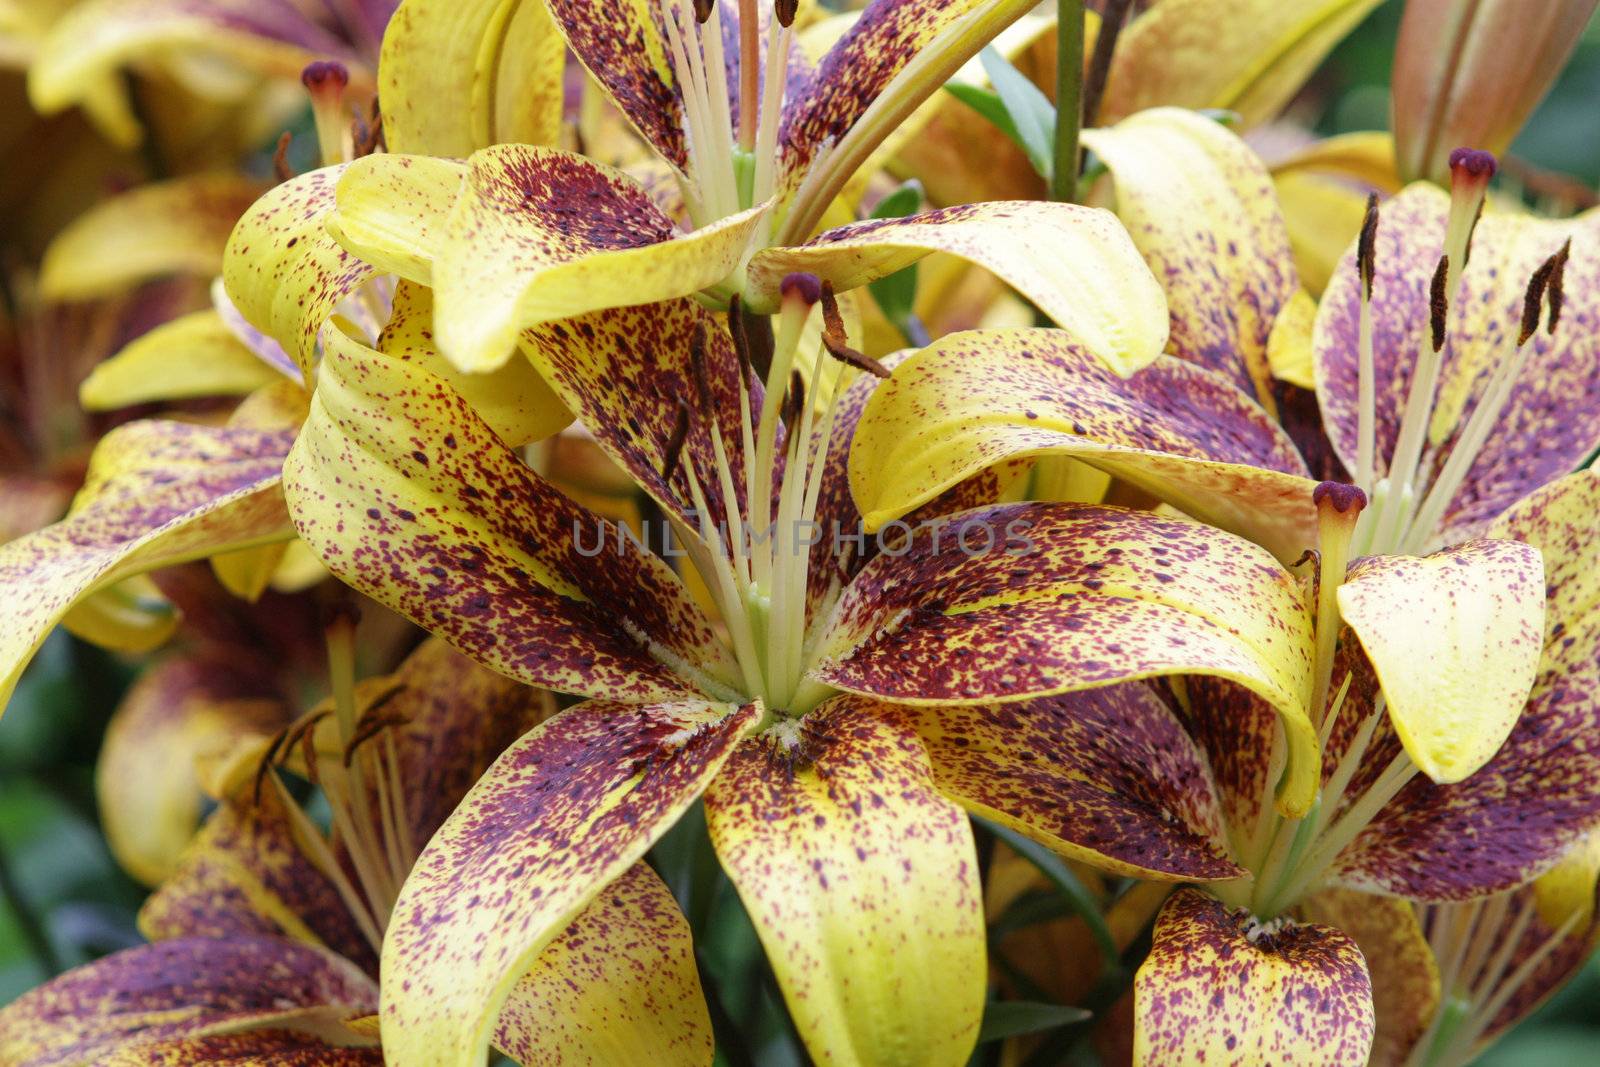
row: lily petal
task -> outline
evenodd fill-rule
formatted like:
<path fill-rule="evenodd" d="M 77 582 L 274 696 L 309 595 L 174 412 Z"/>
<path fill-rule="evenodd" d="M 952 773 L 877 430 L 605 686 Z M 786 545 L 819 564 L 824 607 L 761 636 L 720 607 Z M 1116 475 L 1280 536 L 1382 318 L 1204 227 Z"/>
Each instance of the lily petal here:
<path fill-rule="evenodd" d="M 288 505 L 301 535 L 340 578 L 447 640 L 481 663 L 526 682 L 567 692 L 638 700 L 671 699 L 696 691 L 669 663 L 691 665 L 716 677 L 732 678 L 735 670 L 716 634 L 664 560 L 620 541 L 620 534 L 533 473 L 444 381 L 421 368 L 341 343 L 331 331 L 312 412 L 285 466 Z"/>
<path fill-rule="evenodd" d="M 25 1067 L 99 1060 L 99 1055 L 129 1045 L 218 1033 L 244 1028 L 331 1022 L 370 1011 L 377 998 L 375 983 L 350 963 L 323 950 L 277 938 L 241 936 L 224 940 L 194 938 L 137 946 L 73 970 L 29 992 L 0 1011 L 0 1060 Z"/>
<path fill-rule="evenodd" d="M 229 747 L 245 738 L 267 736 L 290 719 L 272 680 L 245 657 L 220 650 L 168 658 L 147 670 L 124 698 L 108 726 L 97 765 L 96 782 L 103 831 L 118 862 L 139 880 L 153 886 L 171 874 L 200 821 L 202 796 L 195 762 L 205 754 Z"/>
<path fill-rule="evenodd" d="M 326 231 L 338 244 L 378 270 L 425 285 L 432 284 L 432 266 L 444 247 L 448 217 L 466 179 L 467 165 L 457 160 L 387 152 L 367 156 L 345 165 L 336 185 L 334 211 L 326 217 Z"/>
<path fill-rule="evenodd" d="M 1166 291 L 1172 319 L 1170 352 L 1227 375 L 1266 404 L 1271 404 L 1268 340 L 1278 313 L 1298 289 L 1287 230 L 1264 165 L 1244 142 L 1217 122 L 1185 110 L 1162 108 L 1139 113 L 1110 128 L 1084 131 L 1083 143 L 1103 160 L 1115 180 L 1118 213 Z"/>
<path fill-rule="evenodd" d="M 1488 212 L 1474 231 L 1471 254 L 1449 308 L 1438 399 L 1421 468 L 1423 478 L 1433 480 L 1489 383 L 1489 372 L 1512 353 L 1528 277 L 1541 262 L 1572 237 L 1572 254 L 1565 271 L 1564 306 L 1555 334 L 1540 332 L 1529 341 L 1530 351 L 1499 420 L 1444 515 L 1433 544 L 1449 544 L 1480 534 L 1488 522 L 1530 491 L 1580 466 L 1600 445 L 1600 396 L 1586 385 L 1600 376 L 1600 348 L 1590 342 L 1600 323 L 1600 210 L 1568 220 L 1546 220 L 1510 213 Z M 1376 242 L 1372 315 L 1378 475 L 1387 474 L 1418 353 L 1428 341 L 1430 281 L 1443 246 L 1450 196 L 1429 184 L 1417 183 L 1384 204 Z M 1318 395 L 1328 435 L 1345 465 L 1353 470 L 1357 451 L 1360 288 L 1353 245 L 1336 270 L 1321 301 L 1314 338 Z"/>
<path fill-rule="evenodd" d="M 95 1060 L 97 1067 L 192 1067 L 197 1064 L 226 1064 L 230 1067 L 381 1067 L 384 1061 L 382 1051 L 375 1047 L 348 1046 L 318 1037 L 290 1030 L 276 1029 L 179 1039 L 120 1049 Z"/>
<path fill-rule="evenodd" d="M 970 824 L 959 807 L 937 794 L 926 754 L 914 731 L 870 701 L 845 695 L 823 704 L 787 732 L 742 743 L 706 794 L 706 815 L 713 846 L 749 911 L 807 1049 L 818 1063 L 846 1065 L 963 1063 L 977 1041 L 986 979 L 981 894 Z"/>
<path fill-rule="evenodd" d="M 723 281 L 739 266 L 752 234 L 767 216 L 764 204 L 681 235 L 640 186 L 624 173 L 566 152 L 523 145 L 502 145 L 476 152 L 468 162 L 467 178 L 446 223 L 445 240 L 433 265 L 439 348 L 464 371 L 484 371 L 500 366 L 514 351 L 517 333 L 528 327 L 589 312 L 686 296 Z"/>
<path fill-rule="evenodd" d="M 50 300 L 82 300 L 113 295 L 163 275 L 181 273 L 210 277 L 221 268 L 228 236 L 237 221 L 264 191 L 261 182 L 226 173 L 186 177 L 142 186 L 102 202 L 78 217 L 53 240 L 41 265 L 40 295 Z"/>
<path fill-rule="evenodd" d="M 278 486 L 283 460 L 295 436 L 292 430 L 263 430 L 155 421 L 130 423 L 105 436 L 95 450 L 85 482 L 67 519 L 0 548 L 0 584 L 14 592 L 6 600 L 0 633 L 0 701 L 7 700 L 19 674 L 54 625 L 76 602 L 129 576 L 170 564 L 292 536 Z"/>
<path fill-rule="evenodd" d="M 1326 55 L 1377 6 L 1380 0 L 1319 0 L 1285 5 L 1274 0 L 1165 0 L 1136 17 L 1118 39 L 1102 105 L 1101 119 L 1112 122 L 1148 107 L 1171 105 L 1195 109 L 1228 109 L 1239 113 L 1246 129 L 1275 117 L 1302 87 Z"/>
<path fill-rule="evenodd" d="M 1209 1062 L 1264 1065 L 1303 1060 L 1336 1067 L 1366 1067 L 1375 1027 L 1369 971 L 1354 940 L 1334 928 L 1283 920 L 1266 926 L 1195 889 L 1183 889 L 1174 894 L 1157 919 L 1150 954 L 1135 976 L 1134 1063 L 1146 1065 Z"/>
<path fill-rule="evenodd" d="M 1068 857 L 1114 873 L 1146 879 L 1181 881 L 1226 880 L 1246 873 L 1230 859 L 1219 804 L 1205 755 L 1150 685 L 1130 683 L 1012 704 L 895 708 L 894 718 L 915 727 L 924 742 L 939 790 L 967 808 L 1037 839 Z"/>
<path fill-rule="evenodd" d="M 383 107 L 384 135 L 390 152 L 464 158 L 477 149 L 500 143 L 552 144 L 561 131 L 565 48 L 543 0 L 410 0 L 398 9 L 385 30 L 378 71 L 378 88 Z"/>
<path fill-rule="evenodd" d="M 1522 713 L 1539 668 L 1544 639 L 1544 570 L 1539 550 L 1519 541 L 1486 539 L 1466 543 L 1428 557 L 1370 557 L 1356 562 L 1337 594 L 1341 616 L 1359 638 L 1380 679 L 1389 717 L 1411 759 L 1424 774 L 1441 785 L 1458 782 L 1473 774 L 1498 751 Z"/>
<path fill-rule="evenodd" d="M 662 1067 L 706 1067 L 713 1061 L 713 1035 L 696 968 L 690 929 L 668 887 L 645 863 L 637 863 L 589 904 L 569 928 L 538 956 L 532 969 L 515 983 L 495 1025 L 493 1045 L 520 1063 L 658 1064 Z"/>
<path fill-rule="evenodd" d="M 1316 517 L 1306 470 L 1290 438 L 1262 408 L 1222 376 L 1166 356 L 1127 380 L 1107 370 L 1094 353 L 1059 330 L 971 331 L 947 337 L 905 360 L 868 400 L 850 457 L 850 484 L 870 530 L 878 528 L 982 470 L 1003 462 L 1051 455 L 1070 456 L 1116 476 L 1208 522 L 1259 541 L 1283 559 L 1292 560 L 1316 541 Z"/>
<path fill-rule="evenodd" d="M 483 1058 L 499 1008 L 539 954 L 607 884 L 629 869 L 705 788 L 758 716 L 759 708 L 696 703 L 635 705 L 589 702 L 571 708 L 518 740 L 480 780 L 421 855 L 403 888 L 386 937 L 383 956 L 382 1027 L 386 1058 L 397 1067 L 476 1064 Z"/>
<path fill-rule="evenodd" d="M 847 586 L 818 650 L 814 677 L 838 688 L 908 704 L 977 703 L 1020 700 L 1161 675 L 1197 672 L 1235 680 L 1271 703 L 1281 715 L 1291 754 L 1289 775 L 1278 803 L 1291 814 L 1308 808 L 1318 777 L 1317 745 L 1308 712 L 1311 671 L 1308 615 L 1297 582 L 1261 548 L 1205 525 L 1116 508 L 1053 504 L 1015 504 L 968 511 L 923 526 L 897 552 L 880 554 Z"/>
<path fill-rule="evenodd" d="M 800 247 L 763 249 L 753 256 L 748 267 L 752 308 L 775 308 L 784 276 L 797 271 L 812 272 L 842 290 L 854 288 L 901 269 L 931 252 L 949 252 L 993 271 L 1120 374 L 1128 375 L 1154 361 L 1166 343 L 1166 299 L 1115 216 L 1101 210 L 1074 205 L 1013 201 L 942 208 L 905 218 L 862 221 L 826 231 Z"/>
<path fill-rule="evenodd" d="M 133 341 L 111 358 L 97 365 L 80 387 L 79 400 L 86 410 L 103 411 L 144 403 L 204 397 L 243 395 L 279 380 L 281 375 L 239 340 L 215 310 L 201 310 L 164 323 Z"/>

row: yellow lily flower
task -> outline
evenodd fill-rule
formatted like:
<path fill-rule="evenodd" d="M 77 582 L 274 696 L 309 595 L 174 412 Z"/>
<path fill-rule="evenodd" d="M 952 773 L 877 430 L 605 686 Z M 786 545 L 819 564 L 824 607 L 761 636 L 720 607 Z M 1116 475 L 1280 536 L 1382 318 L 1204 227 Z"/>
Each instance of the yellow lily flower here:
<path fill-rule="evenodd" d="M 681 230 L 641 185 L 622 172 L 555 149 L 510 144 L 483 148 L 464 162 L 395 154 L 360 159 L 339 181 L 338 206 L 328 229 L 347 248 L 381 269 L 435 288 L 440 347 L 460 368 L 476 371 L 499 367 L 512 355 L 521 330 L 582 313 L 696 294 L 719 309 L 736 295 L 749 313 L 775 312 L 782 278 L 795 271 L 814 273 L 842 291 L 892 273 L 932 251 L 950 252 L 989 268 L 1055 319 L 1092 339 L 1109 363 L 1125 371 L 1144 364 L 1162 342 L 1157 287 L 1121 253 L 1126 239 L 1103 213 L 1072 206 L 1020 201 L 944 209 L 906 218 L 852 223 L 813 236 L 835 196 L 883 137 L 982 45 L 1030 6 L 1018 0 L 960 0 L 931 4 L 876 0 L 812 71 L 792 46 L 794 5 L 780 3 L 777 17 L 755 3 L 708 5 L 697 15 L 683 2 L 617 8 L 563 0 L 549 7 L 567 44 L 676 175 L 693 229 Z M 404 53 L 398 41 L 385 57 Z"/>
<path fill-rule="evenodd" d="M 378 936 L 406 866 L 482 770 L 505 745 L 546 713 L 538 693 L 474 665 L 434 640 L 415 651 L 395 674 L 337 688 L 334 703 L 348 708 L 317 709 L 272 747 L 254 776 L 246 765 L 170 879 L 145 903 L 139 926 L 152 941 L 71 971 L 0 1010 L 0 1058 L 19 1067 L 72 1060 L 150 1065 L 207 1062 L 226 1053 L 255 1062 L 355 1065 L 384 1063 L 376 1031 Z M 711 1033 L 698 992 L 688 930 L 664 884 L 643 863 L 626 870 L 518 976 L 495 1028 L 494 1045 L 525 1063 L 577 1058 L 695 1064 L 710 1059 Z M 339 834 L 330 841 L 295 804 L 272 762 L 276 759 L 321 785 L 331 801 Z M 572 1003 L 575 983 L 587 993 L 584 1004 Z"/>
<path fill-rule="evenodd" d="M 1226 675 L 1299 722 L 1311 690 L 1305 646 L 1310 627 L 1293 577 L 1261 550 L 1206 526 L 1119 509 L 1042 504 L 961 508 L 995 498 L 1003 476 L 981 476 L 923 514 L 928 522 L 882 545 L 860 533 L 844 470 L 855 420 L 878 379 L 831 359 L 814 372 L 810 402 L 790 380 L 800 334 L 820 301 L 829 352 L 871 367 L 840 343 L 832 298 L 814 276 L 789 278 L 765 383 L 756 380 L 746 341 L 689 299 L 603 312 L 529 329 L 523 346 L 533 364 L 608 452 L 660 506 L 718 609 L 713 622 L 663 560 L 560 494 L 512 454 L 442 379 L 326 330 L 316 402 L 288 465 L 287 493 L 300 533 L 339 577 L 493 668 L 526 682 L 588 698 L 517 742 L 474 789 L 422 855 L 400 895 L 384 946 L 384 1051 L 393 1063 L 476 1063 L 511 979 L 610 880 L 629 867 L 703 794 L 712 843 L 752 916 L 803 1040 L 817 1059 L 864 1064 L 964 1062 L 977 1037 L 984 983 L 981 909 L 971 834 L 962 810 L 936 790 L 925 748 L 906 715 L 1039 696 L 1176 671 Z"/>

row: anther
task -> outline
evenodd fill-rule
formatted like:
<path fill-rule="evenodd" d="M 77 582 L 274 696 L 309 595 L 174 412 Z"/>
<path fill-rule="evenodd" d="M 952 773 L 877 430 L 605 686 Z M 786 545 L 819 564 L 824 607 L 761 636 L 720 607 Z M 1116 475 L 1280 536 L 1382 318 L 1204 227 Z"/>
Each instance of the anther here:
<path fill-rule="evenodd" d="M 287 153 L 292 140 L 292 135 L 288 130 L 281 133 L 272 158 L 275 179 L 279 184 L 291 180 L 296 176 L 287 159 Z"/>
<path fill-rule="evenodd" d="M 690 347 L 690 364 L 698 408 L 702 415 L 711 416 L 713 411 L 712 396 L 707 367 L 708 329 L 702 321 L 693 338 Z"/>
<path fill-rule="evenodd" d="M 690 411 L 688 405 L 680 399 L 677 402 L 677 412 L 675 425 L 667 444 L 663 463 L 662 478 L 664 482 L 670 482 L 679 462 L 688 434 L 690 422 Z"/>
<path fill-rule="evenodd" d="M 1553 267 L 1547 285 L 1547 294 L 1549 309 L 1547 324 L 1547 333 L 1553 335 L 1559 319 L 1563 304 L 1564 294 L 1563 290 L 1564 272 L 1570 253 L 1571 241 L 1570 236 L 1555 255 Z"/>
<path fill-rule="evenodd" d="M 1379 199 L 1376 193 L 1371 193 L 1368 198 L 1365 215 L 1358 241 L 1358 268 L 1363 287 L 1364 299 L 1371 300 L 1375 275 L 1375 244 L 1379 220 Z"/>
<path fill-rule="evenodd" d="M 797 426 L 801 414 L 804 410 L 806 398 L 804 381 L 798 369 L 791 372 L 790 388 L 785 396 L 780 416 L 784 424 L 792 428 Z"/>
<path fill-rule="evenodd" d="M 748 334 L 740 297 L 736 294 L 730 297 L 727 315 L 728 328 L 738 362 L 742 388 L 748 389 L 753 381 L 754 377 Z"/>
<path fill-rule="evenodd" d="M 1525 344 L 1538 330 L 1543 309 L 1544 296 L 1551 276 L 1555 269 L 1558 253 L 1546 259 L 1531 275 L 1525 292 L 1520 330 L 1517 343 L 1519 347 Z"/>
<path fill-rule="evenodd" d="M 694 0 L 694 11 L 697 22 L 702 25 L 706 23 L 713 12 L 715 4 L 715 0 Z"/>
<path fill-rule="evenodd" d="M 781 26 L 785 28 L 792 26 L 798 12 L 798 0 L 774 0 L 774 15 Z"/>
<path fill-rule="evenodd" d="M 1431 282 L 1429 302 L 1431 337 L 1433 351 L 1437 352 L 1442 348 L 1446 335 L 1446 326 L 1449 303 L 1449 296 L 1447 289 L 1450 274 L 1448 254 L 1440 258 Z"/>

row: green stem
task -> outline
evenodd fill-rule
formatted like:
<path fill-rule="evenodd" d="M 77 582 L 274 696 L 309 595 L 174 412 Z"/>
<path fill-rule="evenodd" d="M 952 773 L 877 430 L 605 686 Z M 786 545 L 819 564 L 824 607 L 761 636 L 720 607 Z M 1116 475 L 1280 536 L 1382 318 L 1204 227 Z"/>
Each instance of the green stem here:
<path fill-rule="evenodd" d="M 2 842 L 0 844 L 0 896 L 9 906 L 15 917 L 17 925 L 33 956 L 47 978 L 52 978 L 61 973 L 63 966 L 38 917 L 33 911 L 16 881 Z"/>
<path fill-rule="evenodd" d="M 1084 17 L 1082 0 L 1059 0 L 1057 34 L 1056 119 L 1051 187 L 1051 199 L 1060 202 L 1074 202 L 1077 198 L 1083 57 Z"/>

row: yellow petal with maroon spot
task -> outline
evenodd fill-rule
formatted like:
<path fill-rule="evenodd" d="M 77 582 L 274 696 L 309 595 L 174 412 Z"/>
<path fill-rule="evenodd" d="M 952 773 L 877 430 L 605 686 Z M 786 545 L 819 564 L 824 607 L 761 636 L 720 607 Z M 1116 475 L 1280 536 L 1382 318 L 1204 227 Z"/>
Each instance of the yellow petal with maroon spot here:
<path fill-rule="evenodd" d="M 565 931 L 539 955 L 531 970 L 516 982 L 495 1026 L 493 1046 L 520 1063 L 658 1064 L 662 1067 L 707 1067 L 713 1059 L 713 1034 L 698 976 L 689 926 L 667 886 L 645 863 L 638 863 L 601 892 Z"/>
<path fill-rule="evenodd" d="M 353 161 L 344 168 L 335 188 L 335 208 L 326 220 L 326 231 L 344 248 L 375 268 L 425 285 L 431 283 L 432 265 L 443 247 L 447 219 L 465 180 L 468 166 L 459 160 L 397 153 L 378 153 Z"/>
<path fill-rule="evenodd" d="M 1107 369 L 1091 350 L 1060 330 L 1020 329 L 967 332 L 946 337 L 905 360 L 868 400 L 850 456 L 850 483 L 869 529 L 877 529 L 973 475 L 1001 463 L 1051 455 L 1070 456 L 1124 480 L 1212 524 L 1260 542 L 1286 561 L 1295 559 L 1317 539 L 1313 486 L 1293 442 L 1262 408 L 1222 376 L 1167 356 L 1126 380 Z"/>
<path fill-rule="evenodd" d="M 475 1065 L 482 1061 L 502 1004 L 539 955 L 607 885 L 628 870 L 701 793 L 760 715 L 757 704 L 738 708 L 701 702 L 644 705 L 586 702 L 559 714 L 515 743 L 478 782 L 423 852 L 403 887 L 386 935 L 383 954 L 382 1031 L 386 1058 L 397 1067 Z"/>
<path fill-rule="evenodd" d="M 444 238 L 432 267 L 439 348 L 463 371 L 485 371 L 502 365 L 514 351 L 518 332 L 532 326 L 593 311 L 687 296 L 724 280 L 740 265 L 748 242 L 767 215 L 764 204 L 681 235 L 640 186 L 622 172 L 565 152 L 523 145 L 501 145 L 473 154 L 462 190 L 446 222 Z"/>
<path fill-rule="evenodd" d="M 861 221 L 826 231 L 799 247 L 762 249 L 750 259 L 748 291 L 753 309 L 776 309 L 782 279 L 791 272 L 812 272 L 842 290 L 855 288 L 904 268 L 932 251 L 954 254 L 992 271 L 1120 374 L 1128 375 L 1154 361 L 1167 342 L 1167 307 L 1161 289 L 1115 217 L 1102 210 L 1075 205 L 1014 201 L 941 208 L 906 218 Z"/>
<path fill-rule="evenodd" d="M 348 1046 L 333 1040 L 285 1029 L 270 1029 L 165 1041 L 121 1049 L 96 1060 L 97 1067 L 193 1067 L 197 1064 L 228 1065 L 232 1067 L 381 1067 L 384 1057 L 377 1047 Z"/>
<path fill-rule="evenodd" d="M 1330 889 L 1312 896 L 1300 907 L 1304 919 L 1339 930 L 1354 940 L 1369 968 L 1376 1024 L 1371 1062 L 1382 1067 L 1401 1064 L 1428 1026 L 1440 1004 L 1439 968 L 1410 901 L 1340 889 Z"/>
<path fill-rule="evenodd" d="M 52 627 L 85 598 L 129 576 L 174 563 L 291 537 L 279 484 L 283 461 L 294 438 L 294 431 L 211 426 L 154 420 L 125 424 L 103 438 L 93 454 L 85 483 L 66 519 L 0 548 L 0 585 L 12 592 L 4 600 L 0 640 L 0 701 L 8 699 L 18 676 Z"/>
<path fill-rule="evenodd" d="M 1298 290 L 1287 230 L 1265 165 L 1241 139 L 1218 123 L 1189 111 L 1162 108 L 1136 114 L 1113 127 L 1084 132 L 1084 144 L 1104 161 L 1116 184 L 1117 210 L 1167 294 L 1171 315 L 1171 351 L 1180 357 L 1225 374 L 1266 403 L 1271 395 L 1267 349 L 1271 330 L 1280 310 Z"/>
<path fill-rule="evenodd" d="M 561 132 L 565 50 L 544 0 L 407 0 L 392 16 L 385 31 L 378 71 L 378 89 L 383 108 L 384 137 L 390 152 L 464 158 L 476 150 L 497 143 L 554 144 Z"/>
<path fill-rule="evenodd" d="M 273 188 L 255 202 L 240 220 L 229 239 L 222 272 L 226 294 L 243 318 L 276 342 L 293 357 L 309 382 L 318 333 L 340 304 L 375 274 L 374 268 L 335 242 L 324 226 L 334 207 L 336 186 L 345 164 L 305 173 Z"/>
<path fill-rule="evenodd" d="M 1256 545 L 1198 523 L 1117 508 L 1059 504 L 1012 504 L 970 510 L 924 524 L 906 543 L 894 543 L 869 563 L 845 590 L 818 645 L 813 676 L 830 686 L 894 701 L 922 705 L 1022 700 L 1155 676 L 1193 672 L 1231 679 L 1257 693 L 1278 710 L 1289 744 L 1291 763 L 1277 802 L 1287 814 L 1308 808 L 1319 776 L 1316 737 L 1308 715 L 1311 677 L 1310 622 L 1297 581 Z"/>
<path fill-rule="evenodd" d="M 78 217 L 51 242 L 41 266 L 40 295 L 49 300 L 82 300 L 114 295 L 138 284 L 170 274 L 214 275 L 222 266 L 224 247 L 236 222 L 263 191 L 262 182 L 229 174 L 192 176 L 146 185 L 105 200 Z"/>
<path fill-rule="evenodd" d="M 861 1065 L 961 1063 L 977 1039 L 986 979 L 981 893 L 970 824 L 960 808 L 937 793 L 926 752 L 914 731 L 871 700 L 841 695 L 801 719 L 741 745 L 705 796 L 711 841 L 751 916 L 806 1048 L 818 1064 Z"/>
<path fill-rule="evenodd" d="M 107 727 L 96 770 L 96 784 L 103 831 L 115 857 L 124 868 L 147 885 L 155 885 L 171 874 L 200 822 L 202 797 L 195 761 L 209 754 L 218 754 L 249 738 L 268 736 L 291 718 L 273 679 L 247 655 L 220 645 L 215 649 L 170 657 L 149 668 L 123 699 Z"/>
<path fill-rule="evenodd" d="M 1261 1067 L 1300 1062 L 1339 1067 L 1365 1067 L 1373 1041 L 1374 1015 L 1368 968 L 1356 943 L 1348 935 L 1327 926 L 1283 920 L 1264 925 L 1197 890 L 1184 888 L 1172 896 L 1156 922 L 1151 950 L 1136 976 L 1134 986 L 1134 1064 L 1147 1066 L 1203 1063 Z"/>
<path fill-rule="evenodd" d="M 1337 592 L 1340 611 L 1374 665 L 1386 699 L 1388 717 L 1417 768 L 1437 783 L 1457 783 L 1475 772 L 1499 750 L 1527 703 L 1543 649 L 1545 576 L 1540 551 L 1518 541 L 1482 539 L 1426 557 L 1370 557 L 1357 562 Z"/>
<path fill-rule="evenodd" d="M 240 936 L 227 939 L 188 938 L 134 947 L 77 968 L 23 995 L 0 1011 L 0 1061 L 24 1067 L 99 1061 L 102 1054 L 139 1044 L 219 1033 L 247 1027 L 337 1025 L 339 1019 L 368 1011 L 377 997 L 376 983 L 349 962 L 326 951 L 279 938 Z"/>
<path fill-rule="evenodd" d="M 457 391 L 504 442 L 514 447 L 551 436 L 572 423 L 572 414 L 537 370 L 522 359 L 510 361 L 495 371 L 473 374 L 459 371 L 437 350 L 433 330 L 433 293 L 427 287 L 403 280 L 396 287 L 390 319 L 377 339 L 377 350 L 398 360 L 413 362 L 443 379 Z M 356 344 L 343 337 L 334 340 L 345 347 Z"/>
<path fill-rule="evenodd" d="M 1148 107 L 1170 105 L 1196 109 L 1228 109 L 1239 113 L 1246 129 L 1270 120 L 1297 94 L 1327 54 L 1378 5 L 1379 0 L 1313 0 L 1287 4 L 1274 0 L 1164 0 L 1137 15 L 1119 38 L 1102 104 L 1101 120 L 1111 122 Z"/>
<path fill-rule="evenodd" d="M 1150 685 L 1129 683 L 1023 702 L 991 705 L 897 707 L 893 717 L 916 728 L 926 747 L 938 789 L 968 809 L 1013 828 L 1074 859 L 1116 873 L 1145 879 L 1203 881 L 1242 877 L 1246 873 L 1230 857 L 1219 803 L 1204 753 Z"/>
<path fill-rule="evenodd" d="M 312 412 L 286 465 L 286 496 L 299 533 L 334 574 L 490 667 L 529 683 L 580 694 L 639 700 L 668 699 L 697 692 L 695 683 L 735 677 L 734 665 L 710 624 L 663 560 L 622 539 L 620 533 L 537 476 L 445 382 L 422 368 L 340 342 L 331 331 Z"/>
<path fill-rule="evenodd" d="M 79 388 L 80 403 L 88 410 L 110 410 L 142 403 L 205 397 L 242 395 L 280 380 L 281 374 L 242 343 L 215 310 L 201 310 L 171 320 L 140 336 L 107 360 L 97 365 Z"/>
<path fill-rule="evenodd" d="M 1428 546 L 1454 543 L 1482 533 L 1488 523 L 1527 493 L 1581 466 L 1600 446 L 1600 393 L 1587 387 L 1600 376 L 1600 348 L 1591 341 L 1600 324 L 1600 210 L 1569 219 L 1540 219 L 1510 211 L 1487 210 L 1473 232 L 1471 253 L 1449 307 L 1437 402 L 1418 474 L 1425 483 L 1435 479 L 1488 386 L 1491 371 L 1513 355 L 1528 280 L 1533 270 L 1571 238 L 1560 321 L 1553 333 L 1542 329 L 1529 340 L 1525 365 L 1512 386 L 1506 405 L 1445 513 Z M 1376 239 L 1372 315 L 1377 475 L 1386 475 L 1419 354 L 1430 341 L 1429 285 L 1443 247 L 1450 196 L 1429 184 L 1417 182 L 1383 204 Z M 1360 285 L 1353 242 L 1330 280 L 1319 307 L 1314 337 L 1317 390 L 1327 433 L 1347 467 L 1357 458 Z"/>

